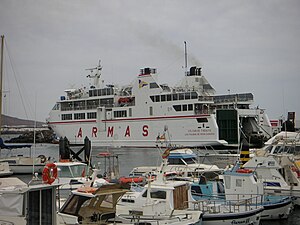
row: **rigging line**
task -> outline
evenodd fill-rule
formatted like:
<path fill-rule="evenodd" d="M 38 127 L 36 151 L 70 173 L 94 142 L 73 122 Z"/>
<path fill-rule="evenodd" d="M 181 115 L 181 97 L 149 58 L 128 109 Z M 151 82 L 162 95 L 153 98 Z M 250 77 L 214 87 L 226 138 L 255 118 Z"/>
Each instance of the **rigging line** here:
<path fill-rule="evenodd" d="M 14 77 L 17 85 L 19 94 L 22 104 L 23 107 L 26 115 L 26 118 L 29 119 L 29 117 L 25 106 L 25 102 L 22 94 L 21 93 L 21 89 L 19 81 L 18 83 L 17 75 L 16 71 L 15 71 L 13 62 L 10 55 L 10 50 L 9 52 L 8 46 L 6 41 L 5 39 L 5 44 L 7 51 L 8 56 L 11 66 Z M 28 104 L 30 106 L 30 103 L 29 101 Z M 30 107 L 28 107 L 30 108 L 32 107 Z"/>

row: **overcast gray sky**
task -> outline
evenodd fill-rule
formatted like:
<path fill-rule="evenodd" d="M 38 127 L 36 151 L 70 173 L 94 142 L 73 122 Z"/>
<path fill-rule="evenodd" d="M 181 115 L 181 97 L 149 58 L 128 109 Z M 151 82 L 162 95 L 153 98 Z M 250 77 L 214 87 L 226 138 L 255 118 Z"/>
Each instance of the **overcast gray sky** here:
<path fill-rule="evenodd" d="M 184 55 L 184 40 L 188 43 L 189 65 L 202 66 L 204 75 L 219 94 L 246 92 L 253 92 L 255 99 L 254 106 L 265 108 L 270 118 L 276 119 L 283 115 L 286 119 L 287 111 L 295 111 L 300 118 L 300 43 L 300 1 L 294 0 L 218 0 L 150 0 L 105 1 L 81 0 L 0 0 L 0 33 L 5 36 L 10 61 L 6 53 L 3 113 L 13 116 L 44 121 L 59 96 L 64 95 L 64 90 L 73 87 L 81 87 L 88 83 L 85 69 L 96 65 L 99 59 L 102 59 L 103 79 L 109 83 L 120 84 L 130 83 L 144 66 L 158 68 L 160 82 L 175 85 L 183 77 Z M 19 89 L 23 93 L 20 98 Z"/>

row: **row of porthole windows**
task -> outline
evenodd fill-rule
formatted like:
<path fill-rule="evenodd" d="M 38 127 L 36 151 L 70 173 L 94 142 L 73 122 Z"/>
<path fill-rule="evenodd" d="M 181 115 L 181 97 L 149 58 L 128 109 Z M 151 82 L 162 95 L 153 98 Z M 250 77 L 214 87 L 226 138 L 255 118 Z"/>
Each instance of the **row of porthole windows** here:
<path fill-rule="evenodd" d="M 86 118 L 89 119 L 96 119 L 97 115 L 97 113 L 95 112 L 88 112 L 87 114 L 83 113 L 74 113 L 74 120 L 81 120 Z M 62 120 L 72 120 L 73 118 L 73 114 L 62 114 L 61 117 Z M 87 115 L 87 117 L 84 116 Z"/>

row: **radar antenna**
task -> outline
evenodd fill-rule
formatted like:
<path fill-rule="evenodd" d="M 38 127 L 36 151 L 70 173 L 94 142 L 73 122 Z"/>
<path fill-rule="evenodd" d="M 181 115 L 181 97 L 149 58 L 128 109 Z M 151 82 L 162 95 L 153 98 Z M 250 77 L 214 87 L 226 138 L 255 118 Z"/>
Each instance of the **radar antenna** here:
<path fill-rule="evenodd" d="M 91 68 L 85 69 L 91 72 L 90 73 L 90 74 L 86 76 L 89 78 L 93 79 L 94 81 L 94 85 L 95 87 L 99 87 L 99 82 L 101 75 L 102 68 L 101 64 L 101 60 L 99 60 L 98 66 Z"/>

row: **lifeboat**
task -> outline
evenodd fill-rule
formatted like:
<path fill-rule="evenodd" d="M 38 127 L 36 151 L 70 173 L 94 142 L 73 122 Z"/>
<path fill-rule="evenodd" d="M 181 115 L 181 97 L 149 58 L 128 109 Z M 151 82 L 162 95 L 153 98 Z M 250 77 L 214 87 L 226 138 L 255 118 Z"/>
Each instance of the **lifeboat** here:
<path fill-rule="evenodd" d="M 128 103 L 132 102 L 132 98 L 126 97 L 122 97 L 118 99 L 118 103 L 121 104 Z"/>

